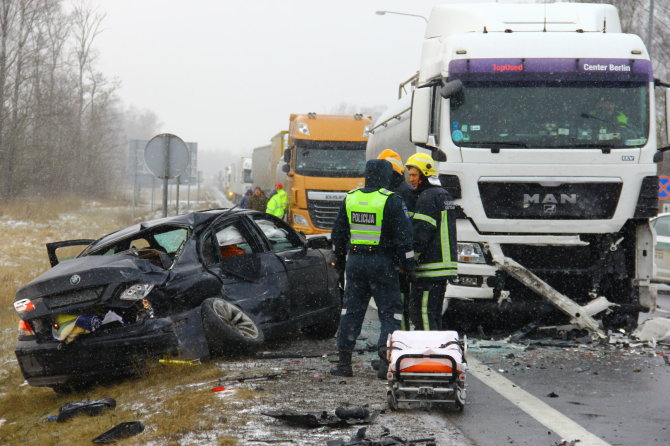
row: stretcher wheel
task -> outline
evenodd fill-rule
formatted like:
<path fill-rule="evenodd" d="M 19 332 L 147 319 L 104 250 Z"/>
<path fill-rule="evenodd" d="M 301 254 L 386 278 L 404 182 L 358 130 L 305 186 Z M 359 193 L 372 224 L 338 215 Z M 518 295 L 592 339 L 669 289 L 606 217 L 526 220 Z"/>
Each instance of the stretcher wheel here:
<path fill-rule="evenodd" d="M 397 411 L 398 409 L 398 405 L 397 400 L 395 394 L 392 390 L 387 390 L 387 401 L 389 408 L 393 411 Z"/>
<path fill-rule="evenodd" d="M 456 407 L 461 413 L 464 409 L 465 403 L 465 390 L 458 386 L 455 390 L 455 397 L 456 395 L 455 402 Z"/>

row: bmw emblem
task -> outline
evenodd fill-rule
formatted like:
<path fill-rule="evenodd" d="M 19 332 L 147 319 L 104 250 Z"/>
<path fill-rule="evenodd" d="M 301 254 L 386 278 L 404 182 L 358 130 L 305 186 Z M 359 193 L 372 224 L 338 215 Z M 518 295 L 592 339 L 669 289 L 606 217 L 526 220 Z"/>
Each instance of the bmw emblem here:
<path fill-rule="evenodd" d="M 75 274 L 76 275 L 71 276 L 69 280 L 72 285 L 76 285 L 80 283 L 81 279 L 81 277 L 80 276 Z"/>

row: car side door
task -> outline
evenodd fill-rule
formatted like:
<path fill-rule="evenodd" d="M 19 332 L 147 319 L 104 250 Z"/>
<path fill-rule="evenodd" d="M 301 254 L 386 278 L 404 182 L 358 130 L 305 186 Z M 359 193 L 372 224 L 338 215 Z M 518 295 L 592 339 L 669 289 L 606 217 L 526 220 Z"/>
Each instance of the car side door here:
<path fill-rule="evenodd" d="M 259 324 L 274 324 L 288 320 L 289 314 L 288 280 L 286 271 L 281 261 L 264 247 L 264 243 L 245 218 L 239 218 L 224 222 L 214 227 L 207 241 L 211 254 L 205 256 L 208 268 L 218 276 L 222 283 L 221 293 L 223 298 L 239 306 Z"/>
<path fill-rule="evenodd" d="M 291 318 L 299 318 L 328 305 L 328 280 L 325 256 L 318 250 L 307 248 L 306 243 L 293 229 L 281 220 L 266 214 L 251 214 L 251 219 L 265 242 L 267 249 L 281 260 L 287 272 L 290 300 Z"/>

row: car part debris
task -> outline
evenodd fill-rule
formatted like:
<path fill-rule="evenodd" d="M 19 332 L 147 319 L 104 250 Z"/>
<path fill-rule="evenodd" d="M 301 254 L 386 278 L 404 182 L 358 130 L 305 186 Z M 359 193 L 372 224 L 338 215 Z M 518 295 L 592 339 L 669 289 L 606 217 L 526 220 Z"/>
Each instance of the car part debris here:
<path fill-rule="evenodd" d="M 653 345 L 659 342 L 662 343 L 666 343 L 670 342 L 670 319 L 664 318 L 651 318 L 644 321 L 632 334 L 632 336 L 641 341 L 649 342 Z"/>
<path fill-rule="evenodd" d="M 98 415 L 107 409 L 112 409 L 116 407 L 116 401 L 112 398 L 102 398 L 104 399 L 92 400 L 86 400 L 67 403 L 60 408 L 56 421 L 61 422 L 66 421 L 75 416 L 82 414 L 86 414 L 90 416 Z"/>
<path fill-rule="evenodd" d="M 394 436 L 390 436 L 390 431 L 384 427 L 384 431 L 380 436 L 379 440 L 374 440 L 366 437 L 366 428 L 360 428 L 354 436 L 352 436 L 350 440 L 335 439 L 326 441 L 326 446 L 352 446 L 356 445 L 373 446 L 406 446 L 423 444 L 426 446 L 436 446 L 435 438 L 434 437 L 409 440 Z"/>
<path fill-rule="evenodd" d="M 111 443 L 117 440 L 132 437 L 144 431 L 144 425 L 138 421 L 132 421 L 128 422 L 123 422 L 115 426 L 92 440 L 93 443 L 102 444 Z"/>
<path fill-rule="evenodd" d="M 326 410 L 319 413 L 303 413 L 290 409 L 267 412 L 261 414 L 269 416 L 284 422 L 290 426 L 308 428 L 314 428 L 327 426 L 332 428 L 343 427 L 359 424 L 372 424 L 381 411 L 369 411 L 362 407 L 351 409 L 346 409 L 338 407 L 335 415 L 329 414 Z M 342 417 L 337 415 L 339 413 Z"/>
<path fill-rule="evenodd" d="M 571 299 L 558 291 L 516 261 L 504 255 L 500 245 L 495 243 L 490 243 L 489 247 L 494 263 L 502 270 L 547 300 L 558 309 L 568 316 L 573 323 L 581 328 L 587 329 L 595 336 L 602 340 L 608 338 L 598 322 L 593 316 L 617 304 L 609 302 L 604 296 L 597 297 L 582 307 Z"/>

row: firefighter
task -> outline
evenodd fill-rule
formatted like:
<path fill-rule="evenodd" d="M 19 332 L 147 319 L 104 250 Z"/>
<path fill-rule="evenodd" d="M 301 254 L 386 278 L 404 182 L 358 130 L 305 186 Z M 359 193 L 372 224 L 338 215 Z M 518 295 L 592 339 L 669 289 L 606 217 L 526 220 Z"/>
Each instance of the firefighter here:
<path fill-rule="evenodd" d="M 425 153 L 417 153 L 408 158 L 405 164 L 408 171 L 409 182 L 418 194 L 413 220 L 414 250 L 417 258 L 416 279 L 410 294 L 409 305 L 410 320 L 415 330 L 442 330 L 442 307 L 448 278 L 457 275 L 457 250 L 456 227 L 453 213 L 454 207 L 452 197 L 440 184 L 433 159 Z"/>
<path fill-rule="evenodd" d="M 288 206 L 288 200 L 287 193 L 283 189 L 283 185 L 280 181 L 275 184 L 275 192 L 267 202 L 266 213 L 273 215 L 283 220 Z"/>
<path fill-rule="evenodd" d="M 394 172 L 391 185 L 389 189 L 403 198 L 409 219 L 413 216 L 416 203 L 416 193 L 405 179 L 404 172 L 404 167 L 400 155 L 391 149 L 385 149 L 379 154 L 378 159 L 384 159 L 391 163 Z M 403 315 L 401 325 L 401 330 L 409 330 L 408 308 L 408 304 L 410 289 L 410 283 L 414 276 L 410 277 L 403 271 L 400 271 L 399 277 L 401 292 L 401 298 L 403 305 Z"/>
<path fill-rule="evenodd" d="M 385 188 L 391 184 L 392 168 L 388 162 L 379 159 L 366 162 L 364 188 L 350 191 L 343 202 L 333 226 L 332 235 L 334 263 L 337 270 L 344 273 L 346 277 L 342 311 L 337 339 L 339 356 L 337 366 L 329 371 L 336 376 L 353 376 L 351 360 L 355 342 L 360 333 L 370 296 L 374 297 L 381 325 L 377 346 L 381 360 L 386 362 L 386 343 L 388 335 L 401 327 L 402 307 L 396 262 L 400 258 L 402 270 L 414 271 L 414 254 L 412 248 L 412 226 L 405 214 L 402 198 Z M 385 367 L 380 365 L 377 376 L 386 376 L 388 362 Z"/>

